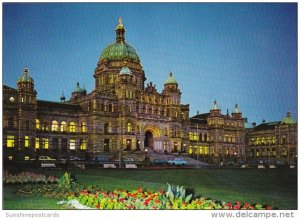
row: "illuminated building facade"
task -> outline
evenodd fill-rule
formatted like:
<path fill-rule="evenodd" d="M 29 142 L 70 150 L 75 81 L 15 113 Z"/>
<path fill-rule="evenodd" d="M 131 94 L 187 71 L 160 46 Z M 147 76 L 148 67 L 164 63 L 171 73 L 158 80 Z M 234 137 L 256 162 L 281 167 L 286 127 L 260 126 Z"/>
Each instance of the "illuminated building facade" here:
<path fill-rule="evenodd" d="M 162 92 L 158 92 L 155 86 L 151 82 L 145 86 L 146 77 L 138 55 L 135 49 L 125 41 L 125 29 L 120 19 L 116 29 L 116 41 L 103 50 L 94 72 L 95 87 L 89 94 L 78 82 L 69 101 L 63 95 L 60 102 L 56 102 L 37 100 L 37 93 L 34 88 L 34 81 L 29 73 L 29 69 L 25 68 L 23 73 L 17 82 L 18 88 L 16 89 L 3 85 L 3 101 L 4 105 L 3 118 L 5 155 L 11 159 L 17 154 L 22 158 L 28 159 L 39 154 L 46 154 L 57 157 L 67 154 L 90 153 L 94 154 L 105 153 L 115 153 L 119 151 L 137 151 L 142 150 L 147 146 L 158 152 L 182 151 L 182 145 L 189 143 L 188 135 L 189 123 L 189 105 L 181 105 L 181 91 L 172 73 L 167 77 Z"/>
<path fill-rule="evenodd" d="M 40 155 L 47 155 L 57 158 L 73 155 L 98 154 L 112 154 L 121 152 L 132 153 L 136 151 L 143 151 L 147 146 L 159 153 L 180 152 L 195 156 L 204 161 L 215 163 L 231 161 L 249 160 L 259 158 L 266 158 L 270 153 L 274 159 L 283 159 L 289 162 L 296 156 L 297 140 L 297 125 L 290 115 L 283 122 L 262 124 L 254 128 L 248 127 L 237 104 L 236 104 L 230 116 L 228 109 L 226 115 L 221 114 L 221 110 L 215 101 L 209 113 L 199 114 L 189 118 L 189 105 L 181 104 L 181 93 L 179 86 L 172 73 L 167 74 L 163 89 L 160 93 L 151 82 L 145 85 L 146 76 L 137 53 L 135 49 L 125 41 L 125 28 L 120 20 L 115 30 L 116 34 L 116 39 L 114 43 L 106 47 L 102 52 L 93 74 L 95 82 L 94 89 L 89 93 L 77 83 L 69 101 L 62 95 L 60 102 L 55 102 L 37 99 L 37 92 L 34 87 L 34 81 L 26 67 L 17 82 L 17 89 L 3 85 L 3 143 L 5 159 L 16 159 L 27 160 Z"/>

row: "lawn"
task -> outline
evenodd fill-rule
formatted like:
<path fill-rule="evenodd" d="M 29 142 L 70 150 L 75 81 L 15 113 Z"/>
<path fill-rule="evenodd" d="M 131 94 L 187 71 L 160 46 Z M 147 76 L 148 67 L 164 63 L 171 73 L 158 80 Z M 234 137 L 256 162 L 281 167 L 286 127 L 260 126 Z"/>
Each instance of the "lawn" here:
<path fill-rule="evenodd" d="M 297 209 L 297 170 L 285 170 L 281 169 L 273 170 L 241 169 L 184 169 L 140 170 L 97 169 L 89 170 L 75 170 L 69 171 L 75 176 L 77 183 L 83 184 L 100 185 L 103 189 L 111 191 L 117 188 L 132 190 L 141 187 L 151 190 L 166 189 L 166 183 L 180 185 L 194 190 L 195 194 L 218 200 L 227 201 L 234 201 L 239 200 L 270 205 L 282 209 Z M 3 209 L 61 209 L 56 204 L 57 200 L 49 198 L 39 197 L 30 197 L 25 199 L 17 196 L 13 193 L 17 190 L 18 186 L 4 186 L 3 191 L 4 195 L 3 204 Z M 51 175 L 61 176 L 64 171 L 49 170 L 44 172 Z"/>

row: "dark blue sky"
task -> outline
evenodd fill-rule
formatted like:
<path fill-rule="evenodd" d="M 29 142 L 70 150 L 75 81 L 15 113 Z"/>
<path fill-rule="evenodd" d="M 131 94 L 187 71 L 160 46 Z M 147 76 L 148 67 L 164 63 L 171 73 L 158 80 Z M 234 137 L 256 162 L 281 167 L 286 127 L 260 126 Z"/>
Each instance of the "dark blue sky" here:
<path fill-rule="evenodd" d="M 293 116 L 297 117 L 297 4 L 266 4 L 192 3 L 188 4 L 172 3 L 157 4 L 147 3 L 127 3 L 61 4 L 31 4 L 3 4 L 3 83 L 14 87 L 25 66 L 29 67 L 30 73 L 34 80 L 39 99 L 58 101 L 63 90 L 68 99 L 78 80 L 90 93 L 94 87 L 93 73 L 102 50 L 115 40 L 115 28 L 118 22 L 118 18 L 122 17 L 126 32 L 126 41 L 137 49 L 147 78 L 146 84 L 152 80 L 160 92 L 170 71 L 173 72 L 182 92 L 182 103 L 190 105 L 190 116 L 195 115 L 198 109 L 202 113 L 209 112 L 214 100 L 217 100 L 224 114 L 228 108 L 231 113 L 236 101 L 244 115 L 250 121 L 260 123 L 262 119 L 269 121 L 281 120 L 285 116 L 287 111 L 291 111 Z"/>

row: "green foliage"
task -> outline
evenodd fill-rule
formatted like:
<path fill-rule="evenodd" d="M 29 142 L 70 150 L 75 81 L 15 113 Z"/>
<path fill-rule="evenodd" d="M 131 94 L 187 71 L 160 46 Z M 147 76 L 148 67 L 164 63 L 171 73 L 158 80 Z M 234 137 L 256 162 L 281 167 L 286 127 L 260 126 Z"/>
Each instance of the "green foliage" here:
<path fill-rule="evenodd" d="M 65 172 L 65 173 L 58 181 L 58 187 L 62 188 L 69 189 L 71 188 L 71 184 L 73 181 L 73 179 L 71 179 L 71 174 L 67 172 Z"/>
<path fill-rule="evenodd" d="M 103 191 L 90 192 L 86 190 L 84 190 L 76 194 L 69 196 L 68 200 L 77 200 L 81 204 L 88 207 L 98 209 L 146 209 L 170 209 L 193 210 L 197 209 L 202 210 L 216 210 L 220 209 L 235 210 L 245 209 L 249 210 L 254 209 L 258 210 L 261 209 L 267 210 L 272 208 L 268 206 L 256 204 L 257 205 L 252 205 L 246 202 L 237 201 L 233 203 L 229 202 L 222 202 L 204 198 L 204 197 L 192 199 L 192 195 L 185 196 L 185 189 L 180 186 L 173 186 L 169 185 L 167 192 L 162 191 L 156 192 L 147 191 L 141 188 L 132 191 L 120 190 L 114 190 L 113 192 Z"/>
<path fill-rule="evenodd" d="M 167 191 L 165 195 L 168 200 L 172 203 L 179 202 L 177 201 L 185 202 L 189 202 L 192 198 L 193 194 L 188 194 L 190 195 L 186 196 L 186 191 L 183 186 L 179 186 L 171 185 L 168 183 L 167 182 L 168 187 Z"/>

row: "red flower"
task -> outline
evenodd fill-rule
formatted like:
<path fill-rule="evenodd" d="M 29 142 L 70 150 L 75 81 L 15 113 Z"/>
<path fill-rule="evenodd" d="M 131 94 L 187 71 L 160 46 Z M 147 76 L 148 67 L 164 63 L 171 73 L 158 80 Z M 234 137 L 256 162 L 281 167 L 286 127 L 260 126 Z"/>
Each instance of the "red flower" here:
<path fill-rule="evenodd" d="M 138 188 L 138 190 L 137 190 L 140 194 L 141 192 L 142 194 L 143 190 L 142 188 Z"/>
<path fill-rule="evenodd" d="M 272 210 L 272 207 L 271 206 L 267 206 L 266 209 L 267 210 Z"/>
<path fill-rule="evenodd" d="M 127 207 L 130 209 L 134 209 L 134 207 L 135 206 L 131 205 Z"/>
<path fill-rule="evenodd" d="M 155 203 L 159 204 L 160 202 L 160 200 L 156 200 Z"/>
<path fill-rule="evenodd" d="M 238 205 L 234 205 L 234 210 L 240 210 L 240 206 Z"/>
<path fill-rule="evenodd" d="M 100 206 L 100 204 L 99 202 L 96 206 L 96 208 L 98 208 L 99 210 Z"/>
<path fill-rule="evenodd" d="M 247 203 L 245 203 L 244 208 L 247 209 L 251 206 L 250 205 L 247 201 Z"/>
<path fill-rule="evenodd" d="M 120 197 L 119 202 L 123 202 L 125 199 L 126 198 L 121 198 Z"/>
<path fill-rule="evenodd" d="M 232 204 L 233 203 L 229 202 L 228 203 L 227 202 L 225 206 L 230 209 L 232 208 Z"/>

